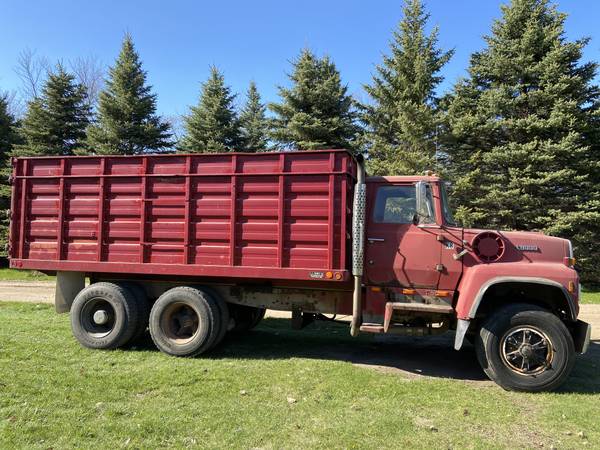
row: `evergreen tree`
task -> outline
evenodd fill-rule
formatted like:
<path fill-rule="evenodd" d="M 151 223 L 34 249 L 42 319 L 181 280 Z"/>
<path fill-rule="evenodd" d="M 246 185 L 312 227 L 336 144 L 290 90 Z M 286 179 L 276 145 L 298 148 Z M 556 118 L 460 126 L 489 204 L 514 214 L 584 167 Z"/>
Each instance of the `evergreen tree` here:
<path fill-rule="evenodd" d="M 231 92 L 231 88 L 225 84 L 224 75 L 212 65 L 209 78 L 202 84 L 200 97 L 197 106 L 192 106 L 188 115 L 184 117 L 185 134 L 179 144 L 180 150 L 186 152 L 202 153 L 206 152 L 210 153 L 232 151 L 236 149 L 240 143 L 239 121 L 235 110 L 234 103 L 236 95 Z"/>
<path fill-rule="evenodd" d="M 363 120 L 367 126 L 365 138 L 369 154 L 369 173 L 383 175 L 420 174 L 427 169 L 436 167 L 436 154 L 437 132 L 441 121 L 434 90 L 443 79 L 438 73 L 452 56 L 453 51 L 444 52 L 437 47 L 438 37 L 437 27 L 428 35 L 425 29 L 430 15 L 424 11 L 421 0 L 406 0 L 403 10 L 403 18 L 393 36 L 390 46 L 390 56 L 383 56 L 383 63 L 377 68 L 371 85 L 364 86 L 372 100 L 371 104 L 363 105 Z"/>
<path fill-rule="evenodd" d="M 247 101 L 240 114 L 240 127 L 242 146 L 243 151 L 258 151 L 267 149 L 268 139 L 268 129 L 269 125 L 265 113 L 266 109 L 265 105 L 261 102 L 261 98 L 255 83 L 251 81 L 247 94 Z"/>
<path fill-rule="evenodd" d="M 272 138 L 284 148 L 312 149 L 325 148 L 343 148 L 354 149 L 359 131 L 356 121 L 357 117 L 352 97 L 347 94 L 347 86 L 342 85 L 339 71 L 329 57 L 318 58 L 309 49 L 304 49 L 293 63 L 293 70 L 289 77 L 292 83 L 290 88 L 279 87 L 280 103 L 273 103 L 268 106 L 276 115 L 272 122 Z"/>
<path fill-rule="evenodd" d="M 0 256 L 6 256 L 5 245 L 8 240 L 8 229 L 11 189 L 8 180 L 12 167 L 10 163 L 10 156 L 13 146 L 20 142 L 20 137 L 17 132 L 17 124 L 14 116 L 10 113 L 8 99 L 6 95 L 0 93 L 0 173 L 1 177 L 0 186 Z"/>
<path fill-rule="evenodd" d="M 15 117 L 11 114 L 9 106 L 9 100 L 7 94 L 0 94 L 0 165 L 5 166 L 8 161 L 9 161 L 13 145 L 19 142 L 20 138 L 17 131 L 17 123 Z"/>
<path fill-rule="evenodd" d="M 142 64 L 134 46 L 131 36 L 127 34 L 124 39 L 120 53 L 114 65 L 109 70 L 109 77 L 106 81 L 105 89 L 100 93 L 99 98 L 97 123 L 90 126 L 88 130 L 88 142 L 89 150 L 97 154 L 138 154 L 155 151 L 162 151 L 172 145 L 168 124 L 156 115 L 156 94 L 151 93 L 151 86 L 146 84 L 146 73 L 142 68 Z"/>
<path fill-rule="evenodd" d="M 468 78 L 458 83 L 449 99 L 447 148 L 455 181 L 454 196 L 461 206 L 457 214 L 466 224 L 530 230 L 539 229 L 572 239 L 583 268 L 583 280 L 600 282 L 600 269 L 594 259 L 600 251 L 600 156 L 597 145 L 599 89 L 593 83 L 597 65 L 593 63 L 581 64 L 580 60 L 586 39 L 569 43 L 564 34 L 565 16 L 546 0 L 513 0 L 511 4 L 502 7 L 503 17 L 494 23 L 486 48 L 472 56 Z"/>
<path fill-rule="evenodd" d="M 49 74 L 40 96 L 31 101 L 21 126 L 20 131 L 24 142 L 13 149 L 13 156 L 36 155 L 72 155 L 76 149 L 80 147 L 85 138 L 85 130 L 89 123 L 90 113 L 85 88 L 81 85 L 76 83 L 73 75 L 66 72 L 62 65 L 58 64 L 56 70 Z"/>

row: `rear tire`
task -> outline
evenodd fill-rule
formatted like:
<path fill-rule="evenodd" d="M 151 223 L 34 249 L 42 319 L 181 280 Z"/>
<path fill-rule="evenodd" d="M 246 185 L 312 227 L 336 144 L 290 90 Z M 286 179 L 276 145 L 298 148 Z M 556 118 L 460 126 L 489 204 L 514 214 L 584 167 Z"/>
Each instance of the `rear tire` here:
<path fill-rule="evenodd" d="M 71 326 L 74 337 L 85 347 L 95 349 L 113 349 L 122 346 L 128 342 L 137 328 L 140 321 L 138 304 L 132 293 L 113 283 L 100 282 L 94 283 L 80 291 L 74 300 L 71 309 Z"/>
<path fill-rule="evenodd" d="M 475 346 L 478 360 L 488 377 L 507 390 L 536 392 L 557 389 L 567 378 L 575 362 L 575 351 L 572 337 L 564 323 L 556 316 L 550 312 L 534 305 L 524 304 L 513 304 L 499 310 L 491 315 L 483 324 L 476 339 Z"/>
<path fill-rule="evenodd" d="M 130 292 L 136 300 L 138 307 L 140 320 L 130 340 L 127 344 L 134 344 L 142 338 L 148 329 L 151 306 L 145 290 L 138 284 L 130 282 L 120 283 L 120 286 Z"/>
<path fill-rule="evenodd" d="M 267 309 L 235 304 L 229 304 L 229 312 L 234 322 L 234 326 L 231 331 L 232 333 L 239 334 L 244 333 L 256 327 L 264 317 Z"/>
<path fill-rule="evenodd" d="M 149 326 L 152 339 L 158 348 L 169 355 L 178 356 L 195 356 L 205 352 L 212 347 L 220 333 L 220 328 L 221 315 L 216 302 L 211 296 L 201 290 L 189 287 L 175 287 L 162 294 L 154 304 L 150 314 Z"/>
<path fill-rule="evenodd" d="M 199 289 L 204 292 L 212 298 L 216 305 L 219 311 L 220 321 L 220 326 L 219 331 L 213 343 L 211 348 L 217 347 L 223 340 L 227 332 L 229 327 L 230 317 L 228 305 L 217 291 L 209 287 L 204 286 Z"/>

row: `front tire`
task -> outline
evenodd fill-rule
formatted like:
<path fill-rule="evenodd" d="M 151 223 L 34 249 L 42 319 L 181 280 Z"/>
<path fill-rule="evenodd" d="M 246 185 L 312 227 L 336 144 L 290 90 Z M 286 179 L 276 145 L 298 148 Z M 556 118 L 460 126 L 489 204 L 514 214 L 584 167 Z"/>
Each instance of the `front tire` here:
<path fill-rule="evenodd" d="M 524 304 L 513 304 L 494 312 L 481 326 L 475 344 L 476 351 L 479 362 L 488 377 L 507 390 L 536 392 L 553 390 L 562 385 L 571 372 L 575 359 L 575 351 L 572 337 L 564 323 L 556 316 L 550 312 L 534 305 Z"/>

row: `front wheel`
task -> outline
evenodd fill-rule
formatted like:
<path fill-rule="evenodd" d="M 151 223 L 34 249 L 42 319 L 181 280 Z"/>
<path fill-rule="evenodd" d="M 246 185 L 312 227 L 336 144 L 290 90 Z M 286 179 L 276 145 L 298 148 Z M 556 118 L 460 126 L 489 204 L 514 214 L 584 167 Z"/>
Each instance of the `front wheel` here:
<path fill-rule="evenodd" d="M 560 386 L 570 374 L 575 358 L 575 351 L 572 338 L 565 324 L 556 316 L 550 312 L 534 305 L 522 304 L 513 304 L 495 312 L 485 321 L 479 331 L 475 344 L 478 360 L 488 377 L 507 390 L 538 392 L 553 390 Z"/>

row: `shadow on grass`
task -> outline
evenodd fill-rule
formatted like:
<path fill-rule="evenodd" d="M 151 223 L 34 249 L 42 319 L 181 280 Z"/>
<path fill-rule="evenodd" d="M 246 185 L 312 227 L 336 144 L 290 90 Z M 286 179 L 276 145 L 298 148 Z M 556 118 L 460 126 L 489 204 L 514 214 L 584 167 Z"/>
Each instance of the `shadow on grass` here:
<path fill-rule="evenodd" d="M 570 377 L 564 385 L 560 388 L 558 392 L 571 393 L 591 393 L 596 394 L 600 393 L 600 340 L 595 340 L 590 343 L 589 348 L 586 353 L 582 355 L 578 355 L 576 360 L 575 365 Z"/>
<path fill-rule="evenodd" d="M 219 346 L 204 357 L 216 359 L 237 358 L 272 360 L 295 358 L 304 358 L 335 361 L 342 361 L 373 368 L 386 373 L 397 373 L 410 376 L 422 376 L 453 379 L 491 384 L 477 362 L 474 348 L 466 343 L 461 351 L 454 351 L 453 346 L 454 333 L 448 333 L 444 335 L 420 338 L 363 334 L 357 338 L 350 337 L 348 325 L 324 321 L 318 321 L 302 330 L 292 330 L 288 319 L 267 318 L 255 329 L 242 335 L 228 336 Z M 571 377 L 560 391 L 565 392 L 600 393 L 600 378 L 597 373 L 600 362 L 600 342 L 596 341 L 591 344 L 587 353 L 578 357 Z M 137 345 L 134 350 L 155 350 L 152 340 L 148 337 Z"/>
<path fill-rule="evenodd" d="M 476 360 L 473 347 L 466 345 L 462 351 L 457 352 L 452 349 L 453 334 L 431 337 L 415 338 L 365 334 L 355 338 L 350 337 L 348 325 L 325 321 L 318 321 L 301 330 L 292 330 L 290 319 L 267 318 L 255 329 L 242 335 L 230 335 L 215 349 L 205 356 L 216 359 L 227 358 L 240 358 L 270 360 L 294 358 L 304 358 L 343 361 L 365 366 L 369 366 L 385 372 L 403 372 L 404 374 L 477 381 L 488 380 Z M 145 350 L 156 349 L 149 337 L 137 345 L 136 350 Z"/>

